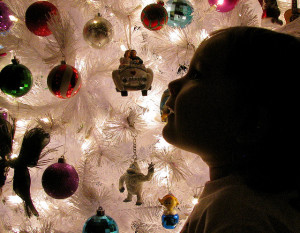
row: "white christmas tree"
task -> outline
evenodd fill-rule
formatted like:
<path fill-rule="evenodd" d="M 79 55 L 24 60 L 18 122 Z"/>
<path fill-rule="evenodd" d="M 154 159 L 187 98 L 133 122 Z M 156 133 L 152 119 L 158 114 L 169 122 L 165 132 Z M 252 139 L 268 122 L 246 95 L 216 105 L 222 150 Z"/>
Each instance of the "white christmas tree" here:
<path fill-rule="evenodd" d="M 82 232 L 83 226 L 87 219 L 96 213 L 99 206 L 103 207 L 107 215 L 111 216 L 117 223 L 121 233 L 137 232 L 148 233 L 179 232 L 197 200 L 204 184 L 208 179 L 208 169 L 199 156 L 175 148 L 164 141 L 161 132 L 165 124 L 161 119 L 160 112 L 161 97 L 169 82 L 183 75 L 196 48 L 212 31 L 226 27 L 245 25 L 262 27 L 262 8 L 258 0 L 239 0 L 232 11 L 220 12 L 206 0 L 191 0 L 193 21 L 184 28 L 165 25 L 161 30 L 154 31 L 146 29 L 141 20 L 141 11 L 155 0 L 48 0 L 58 8 L 59 16 L 50 18 L 48 24 L 52 34 L 48 36 L 37 36 L 26 27 L 25 13 L 34 0 L 2 0 L 11 10 L 11 19 L 14 23 L 11 29 L 0 36 L 1 54 L 8 54 L 1 57 L 0 64 L 1 69 L 11 63 L 11 59 L 15 57 L 30 70 L 33 76 L 33 86 L 26 95 L 17 98 L 0 92 L 0 110 L 7 113 L 9 117 L 16 119 L 16 134 L 14 139 L 12 156 L 16 157 L 19 153 L 24 133 L 35 126 L 41 127 L 51 135 L 51 141 L 44 150 L 52 150 L 43 157 L 44 165 L 37 168 L 30 168 L 31 184 L 30 191 L 33 202 L 40 216 L 27 217 L 24 210 L 23 202 L 13 190 L 13 169 L 9 170 L 0 198 L 0 232 L 77 233 Z M 112 78 L 112 72 L 118 69 L 124 50 L 135 49 L 146 68 L 153 70 L 152 87 L 144 97 L 140 91 L 128 91 L 128 96 L 123 96 L 118 92 Z M 68 164 L 74 166 L 79 176 L 79 187 L 71 197 L 64 199 L 55 199 L 47 195 L 42 186 L 42 176 L 46 168 L 57 161 L 63 154 Z M 52 69 L 63 61 L 77 69 L 81 76 L 82 84 L 77 94 L 67 99 L 60 99 L 51 93 L 47 85 L 47 77 Z M 138 207 L 134 196 L 132 202 L 123 202 L 127 193 L 119 193 L 119 179 L 136 157 L 143 174 L 147 173 L 148 164 L 153 163 L 155 172 L 151 181 L 144 183 L 142 194 L 144 203 Z M 113 34 L 111 40 L 100 48 L 91 47 L 84 38 L 83 29 L 86 23 L 99 14 L 112 25 Z M 158 200 L 170 192 L 176 197 L 180 203 L 177 210 L 180 220 L 176 228 L 171 231 L 162 227 L 161 218 L 164 209 Z M 282 13 L 290 7 L 290 2 L 277 1 Z M 279 27 L 274 24 L 267 24 L 271 28 Z M 136 151 L 133 143 L 136 138 Z"/>

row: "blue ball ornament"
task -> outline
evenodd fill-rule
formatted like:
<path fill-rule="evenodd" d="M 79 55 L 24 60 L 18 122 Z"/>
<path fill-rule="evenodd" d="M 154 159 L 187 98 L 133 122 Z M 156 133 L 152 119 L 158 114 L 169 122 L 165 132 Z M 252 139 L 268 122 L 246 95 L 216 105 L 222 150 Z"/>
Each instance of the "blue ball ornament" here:
<path fill-rule="evenodd" d="M 97 211 L 97 214 L 91 217 L 85 222 L 82 233 L 119 233 L 118 227 L 115 221 L 109 216 L 105 215 L 105 213 L 102 207 L 99 207 Z"/>
<path fill-rule="evenodd" d="M 178 27 L 183 28 L 190 24 L 192 22 L 193 16 L 192 14 L 194 10 L 191 3 L 189 1 L 185 0 L 170 0 L 166 3 L 166 7 L 168 14 L 168 19 L 169 17 L 167 24 L 168 25 L 172 27 Z"/>
<path fill-rule="evenodd" d="M 167 215 L 163 214 L 162 217 L 162 224 L 164 228 L 169 229 L 174 229 L 177 225 L 179 221 L 179 216 L 178 214 L 172 215 Z"/>

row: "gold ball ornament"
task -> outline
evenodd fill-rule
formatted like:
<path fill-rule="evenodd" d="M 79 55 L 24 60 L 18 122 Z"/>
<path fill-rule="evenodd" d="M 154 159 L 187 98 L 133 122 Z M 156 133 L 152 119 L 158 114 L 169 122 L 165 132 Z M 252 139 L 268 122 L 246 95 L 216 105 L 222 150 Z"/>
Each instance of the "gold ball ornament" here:
<path fill-rule="evenodd" d="M 103 18 L 99 13 L 97 16 L 90 20 L 86 23 L 83 29 L 83 36 L 85 40 L 91 47 L 99 49 L 106 45 L 107 44 L 112 40 L 113 34 L 112 24 L 107 20 Z"/>

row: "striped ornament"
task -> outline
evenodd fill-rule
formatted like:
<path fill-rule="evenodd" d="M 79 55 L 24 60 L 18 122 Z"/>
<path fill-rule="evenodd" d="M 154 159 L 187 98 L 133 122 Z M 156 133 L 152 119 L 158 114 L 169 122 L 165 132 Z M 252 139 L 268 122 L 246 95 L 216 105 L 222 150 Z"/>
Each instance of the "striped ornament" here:
<path fill-rule="evenodd" d="M 69 65 L 66 64 L 65 61 L 62 61 L 61 64 L 53 68 L 49 74 L 47 80 L 47 84 L 50 91 L 56 96 L 63 99 L 67 99 L 70 98 L 76 94 L 79 90 L 81 86 L 81 79 L 80 75 L 77 70 L 73 67 Z"/>

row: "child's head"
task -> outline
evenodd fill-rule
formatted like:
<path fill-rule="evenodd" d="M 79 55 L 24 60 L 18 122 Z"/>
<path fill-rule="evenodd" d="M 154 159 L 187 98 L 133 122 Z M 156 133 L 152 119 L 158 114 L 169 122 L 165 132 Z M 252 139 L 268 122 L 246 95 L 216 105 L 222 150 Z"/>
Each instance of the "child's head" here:
<path fill-rule="evenodd" d="M 222 166 L 235 163 L 246 158 L 264 166 L 272 166 L 276 163 L 280 164 L 281 159 L 287 161 L 295 157 L 293 151 L 297 147 L 295 136 L 299 130 L 299 114 L 297 113 L 299 94 L 297 83 L 299 76 L 297 69 L 298 60 L 292 56 L 300 53 L 300 42 L 293 37 L 260 28 L 242 27 L 237 27 L 216 32 L 199 46 L 191 62 L 189 72 L 182 78 L 174 81 L 169 84 L 171 95 L 166 104 L 175 112 L 168 117 L 168 122 L 163 131 L 163 135 L 167 141 L 183 149 L 199 154 L 209 166 Z"/>

